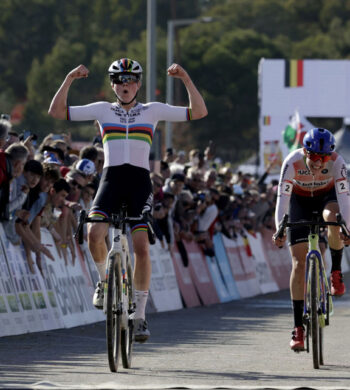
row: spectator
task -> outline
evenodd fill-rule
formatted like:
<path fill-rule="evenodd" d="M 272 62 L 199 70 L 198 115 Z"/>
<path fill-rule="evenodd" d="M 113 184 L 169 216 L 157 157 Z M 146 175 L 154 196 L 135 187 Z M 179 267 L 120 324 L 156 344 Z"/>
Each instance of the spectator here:
<path fill-rule="evenodd" d="M 9 220 L 9 205 L 10 183 L 12 179 L 17 177 L 21 175 L 23 171 L 24 166 L 28 156 L 28 149 L 20 143 L 14 143 L 7 148 L 4 152 L 0 152 L 0 220 Z"/>
<path fill-rule="evenodd" d="M 87 182 L 91 182 L 93 179 L 96 169 L 95 164 L 90 160 L 85 158 L 81 160 L 78 160 L 75 166 L 76 169 L 84 174 Z"/>
<path fill-rule="evenodd" d="M 43 173 L 43 169 L 41 163 L 35 160 L 30 160 L 25 163 L 23 174 L 12 181 L 10 187 L 9 216 L 9 221 L 4 221 L 3 224 L 6 236 L 14 245 L 20 245 L 20 238 L 16 232 L 15 226 L 15 222 L 17 218 L 20 220 L 27 220 L 29 213 L 27 210 L 22 210 L 22 207 L 28 195 L 29 190 L 33 188 L 38 184 Z"/>
<path fill-rule="evenodd" d="M 90 146 L 86 146 L 82 149 L 81 150 L 79 154 L 79 159 L 88 159 L 95 163 L 98 158 L 98 151 L 96 147 L 92 145 L 88 145 Z"/>
<path fill-rule="evenodd" d="M 20 141 L 19 136 L 17 132 L 12 130 L 9 130 L 7 140 L 3 148 L 4 150 L 14 143 L 19 143 Z"/>
<path fill-rule="evenodd" d="M 160 164 L 160 173 L 164 180 L 168 179 L 171 175 L 170 168 L 169 169 L 169 164 L 165 161 L 162 160 Z"/>
<path fill-rule="evenodd" d="M 0 151 L 3 151 L 7 141 L 9 131 L 11 130 L 11 123 L 8 121 L 4 119 L 1 119 L 0 122 Z"/>

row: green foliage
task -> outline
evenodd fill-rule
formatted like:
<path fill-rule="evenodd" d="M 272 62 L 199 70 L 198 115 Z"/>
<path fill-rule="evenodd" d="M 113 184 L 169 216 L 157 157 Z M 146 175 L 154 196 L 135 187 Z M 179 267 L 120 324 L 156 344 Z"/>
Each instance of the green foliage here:
<path fill-rule="evenodd" d="M 330 58 L 335 59 L 350 58 L 350 0 L 157 0 L 157 100 L 165 101 L 166 87 L 167 21 L 171 19 L 193 19 L 208 16 L 213 18 L 211 23 L 198 23 L 177 28 L 176 60 L 184 66 L 205 98 L 209 113 L 206 119 L 188 124 L 175 125 L 174 139 L 175 147 L 186 149 L 194 147 L 204 148 L 209 139 L 213 139 L 221 156 L 236 162 L 252 154 L 258 147 L 258 122 L 257 79 L 258 62 L 262 58 Z M 105 72 L 113 60 L 126 56 L 137 59 L 143 66 L 145 71 L 143 86 L 138 98 L 144 102 L 146 87 L 147 55 L 146 50 L 147 0 L 95 0 L 91 2 L 80 0 L 63 1 L 47 0 L 27 0 L 24 4 L 18 0 L 1 0 L 0 8 L 0 112 L 8 112 L 16 103 L 26 101 L 24 118 L 18 128 L 30 128 L 43 136 L 49 132 L 73 129 L 75 135 L 89 140 L 96 129 L 88 123 L 69 123 L 53 120 L 47 114 L 51 99 L 69 71 L 81 63 L 88 67 L 90 73 L 87 79 L 74 81 L 69 93 L 69 103 L 76 105 L 94 101 L 115 99 Z M 181 82 L 175 80 L 177 104 L 188 105 L 187 93 Z"/>

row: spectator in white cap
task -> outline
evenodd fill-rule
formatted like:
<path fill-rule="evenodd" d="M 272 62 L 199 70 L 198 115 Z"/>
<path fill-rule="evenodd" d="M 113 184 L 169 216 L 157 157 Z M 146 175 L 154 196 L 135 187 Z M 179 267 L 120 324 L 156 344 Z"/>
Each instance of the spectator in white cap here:
<path fill-rule="evenodd" d="M 87 182 L 91 182 L 96 171 L 95 163 L 90 160 L 85 158 L 78 161 L 75 167 L 78 170 L 84 173 L 86 177 L 87 181 Z"/>

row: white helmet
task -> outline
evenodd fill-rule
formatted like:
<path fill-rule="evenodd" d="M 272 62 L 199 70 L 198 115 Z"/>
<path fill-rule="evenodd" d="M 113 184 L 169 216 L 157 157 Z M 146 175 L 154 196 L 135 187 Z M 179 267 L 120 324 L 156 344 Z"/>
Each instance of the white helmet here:
<path fill-rule="evenodd" d="M 122 73 L 130 73 L 134 74 L 138 76 L 139 80 L 141 79 L 143 70 L 141 66 L 137 61 L 126 58 L 123 58 L 113 62 L 110 66 L 108 70 L 109 75 L 111 76 Z"/>

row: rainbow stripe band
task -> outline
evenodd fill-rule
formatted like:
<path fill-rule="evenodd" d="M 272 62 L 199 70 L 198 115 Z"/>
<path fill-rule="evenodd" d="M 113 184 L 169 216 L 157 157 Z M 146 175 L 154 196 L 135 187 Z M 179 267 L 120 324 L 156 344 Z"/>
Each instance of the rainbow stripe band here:
<path fill-rule="evenodd" d="M 101 125 L 103 129 L 102 132 L 102 137 L 103 143 L 114 140 L 123 140 L 127 139 L 143 141 L 149 143 L 147 144 L 152 145 L 153 135 L 154 131 L 152 125 L 148 124 L 137 124 L 129 126 L 128 131 L 126 126 L 122 125 L 118 125 L 111 123 L 105 123 Z"/>
<path fill-rule="evenodd" d="M 67 106 L 66 113 L 66 120 L 70 121 L 71 120 L 70 117 L 71 119 L 70 114 L 69 106 Z"/>
<path fill-rule="evenodd" d="M 143 231 L 147 232 L 148 226 L 147 228 L 147 224 L 138 224 L 134 226 L 133 226 L 131 230 L 131 233 L 134 234 L 136 232 Z"/>
<path fill-rule="evenodd" d="M 188 121 L 192 120 L 192 110 L 191 108 L 187 108 L 186 115 L 186 117 Z"/>
<path fill-rule="evenodd" d="M 108 214 L 102 211 L 98 210 L 91 210 L 88 215 L 89 218 L 103 219 L 108 218 Z"/>

